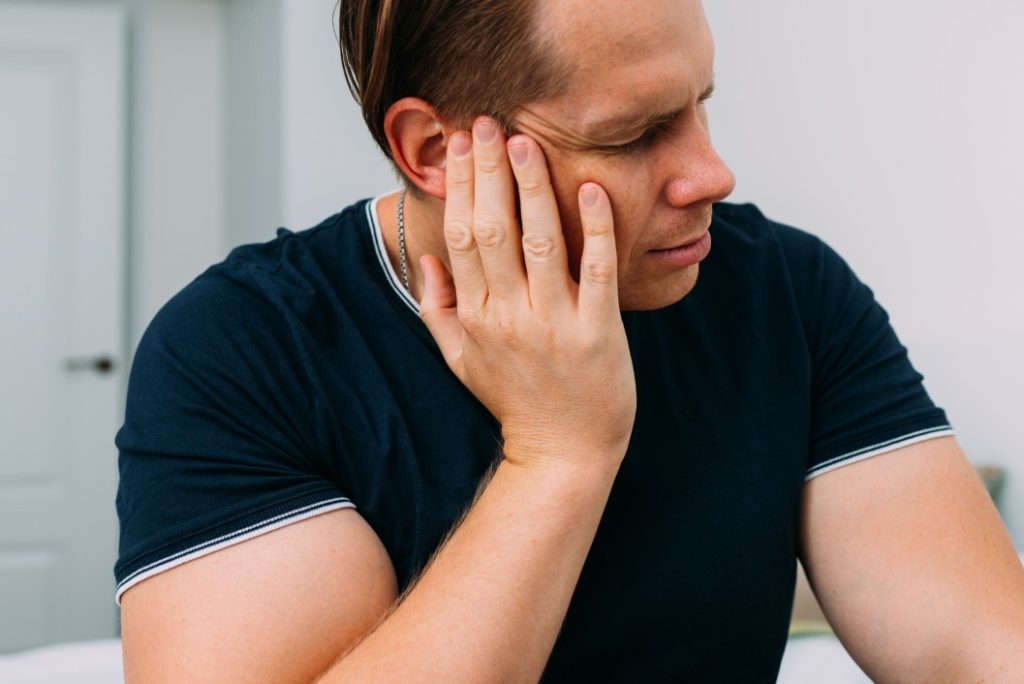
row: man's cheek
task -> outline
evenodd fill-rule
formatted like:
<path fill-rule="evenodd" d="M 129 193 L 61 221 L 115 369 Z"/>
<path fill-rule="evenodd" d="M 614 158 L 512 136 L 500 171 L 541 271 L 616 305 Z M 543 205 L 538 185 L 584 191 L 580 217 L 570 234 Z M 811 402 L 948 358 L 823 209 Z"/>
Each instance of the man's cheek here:
<path fill-rule="evenodd" d="M 580 186 L 588 179 L 580 179 L 576 172 L 571 166 L 554 161 L 549 161 L 549 173 L 564 232 L 568 243 L 571 234 L 575 233 L 579 223 L 579 214 L 578 193 Z"/>
<path fill-rule="evenodd" d="M 637 183 L 629 179 L 610 179 L 605 182 L 612 208 L 617 255 L 621 273 L 625 273 L 625 268 L 632 262 L 638 239 L 642 237 L 651 213 L 644 204 L 648 199 L 644 182 Z"/>

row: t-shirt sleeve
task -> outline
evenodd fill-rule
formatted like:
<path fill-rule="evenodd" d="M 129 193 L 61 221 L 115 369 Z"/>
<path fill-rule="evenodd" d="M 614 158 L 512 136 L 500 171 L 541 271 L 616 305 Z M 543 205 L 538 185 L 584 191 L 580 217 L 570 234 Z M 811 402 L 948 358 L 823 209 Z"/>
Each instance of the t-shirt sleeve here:
<path fill-rule="evenodd" d="M 309 377 L 296 331 L 260 294 L 260 287 L 243 273 L 234 278 L 209 272 L 192 283 L 161 310 L 141 340 L 132 365 L 124 425 L 117 435 L 120 479 L 116 505 L 120 521 L 120 554 L 115 569 L 118 602 L 124 591 L 144 579 L 204 555 L 298 521 L 352 505 L 341 483 L 326 470 L 316 424 L 315 377 Z"/>
<path fill-rule="evenodd" d="M 812 407 L 809 456 L 805 478 L 810 479 L 845 465 L 928 439 L 954 434 L 945 413 L 933 403 L 923 385 L 923 376 L 911 365 L 907 350 L 900 342 L 891 326 L 888 314 L 840 256 L 823 242 L 806 234 L 802 234 L 797 239 L 801 243 L 802 263 L 810 269 L 795 279 L 805 309 L 803 315 L 812 365 Z"/>

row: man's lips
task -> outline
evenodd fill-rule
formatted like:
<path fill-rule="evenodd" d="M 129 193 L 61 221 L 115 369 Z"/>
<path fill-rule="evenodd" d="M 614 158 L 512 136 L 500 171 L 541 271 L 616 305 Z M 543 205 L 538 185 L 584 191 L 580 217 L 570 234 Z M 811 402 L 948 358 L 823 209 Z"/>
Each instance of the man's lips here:
<path fill-rule="evenodd" d="M 710 232 L 706 232 L 695 240 L 673 247 L 664 249 L 652 250 L 648 253 L 653 257 L 673 266 L 683 268 L 695 265 L 707 257 L 711 248 L 711 237 Z"/>

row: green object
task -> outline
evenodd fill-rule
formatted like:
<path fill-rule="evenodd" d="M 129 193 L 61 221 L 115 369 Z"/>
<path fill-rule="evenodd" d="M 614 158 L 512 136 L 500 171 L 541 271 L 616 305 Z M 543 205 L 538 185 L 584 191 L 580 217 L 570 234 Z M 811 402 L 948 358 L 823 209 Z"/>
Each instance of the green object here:
<path fill-rule="evenodd" d="M 1001 495 L 1005 480 L 1005 472 L 1002 468 L 995 466 L 976 466 L 976 470 L 983 483 L 997 507 L 999 509 Z"/>
<path fill-rule="evenodd" d="M 834 632 L 826 622 L 805 620 L 798 620 L 791 623 L 789 631 L 789 638 L 811 637 L 818 636 L 834 636 Z"/>

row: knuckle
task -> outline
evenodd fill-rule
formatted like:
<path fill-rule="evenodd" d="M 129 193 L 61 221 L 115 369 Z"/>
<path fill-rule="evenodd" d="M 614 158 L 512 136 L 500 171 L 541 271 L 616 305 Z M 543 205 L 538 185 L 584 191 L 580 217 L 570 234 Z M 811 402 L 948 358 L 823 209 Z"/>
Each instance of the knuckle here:
<path fill-rule="evenodd" d="M 555 252 L 556 248 L 554 240 L 547 236 L 531 235 L 523 236 L 523 244 L 524 254 L 537 259 L 546 259 L 552 256 Z"/>
<path fill-rule="evenodd" d="M 599 220 L 593 220 L 589 221 L 584 221 L 582 226 L 585 236 L 597 237 L 609 235 L 613 234 L 613 226 L 609 221 Z"/>
<path fill-rule="evenodd" d="M 458 252 L 467 252 L 471 250 L 473 245 L 473 234 L 467 222 L 457 219 L 451 219 L 445 222 L 444 231 L 445 239 L 450 248 Z"/>
<path fill-rule="evenodd" d="M 471 174 L 458 172 L 453 168 L 449 168 L 446 174 L 447 186 L 453 189 L 462 189 L 470 187 L 473 183 L 473 178 Z"/>
<path fill-rule="evenodd" d="M 581 271 L 589 282 L 601 285 L 605 285 L 611 283 L 614 278 L 615 270 L 611 264 L 598 260 L 588 259 L 582 263 Z"/>
<path fill-rule="evenodd" d="M 603 351 L 607 349 L 607 339 L 596 331 L 589 331 L 584 333 L 580 343 L 581 348 L 584 354 L 588 356 L 594 355 L 598 355 Z"/>
<path fill-rule="evenodd" d="M 506 314 L 500 314 L 495 317 L 494 324 L 495 330 L 500 339 L 507 344 L 512 343 L 518 339 L 519 333 L 519 329 L 517 322 L 513 316 Z"/>
<path fill-rule="evenodd" d="M 474 309 L 463 305 L 458 305 L 456 315 L 459 322 L 464 329 L 471 332 L 478 328 L 479 320 L 478 312 Z"/>
<path fill-rule="evenodd" d="M 487 216 L 474 220 L 473 234 L 478 244 L 487 247 L 494 247 L 501 244 L 505 237 L 505 231 L 500 221 Z"/>
<path fill-rule="evenodd" d="M 520 192 L 523 198 L 531 200 L 543 197 L 548 190 L 548 185 L 537 178 L 525 178 L 520 180 L 518 184 Z"/>
<path fill-rule="evenodd" d="M 499 158 L 488 156 L 481 156 L 476 159 L 476 172 L 479 174 L 488 176 L 497 174 L 502 167 L 502 162 Z"/>

